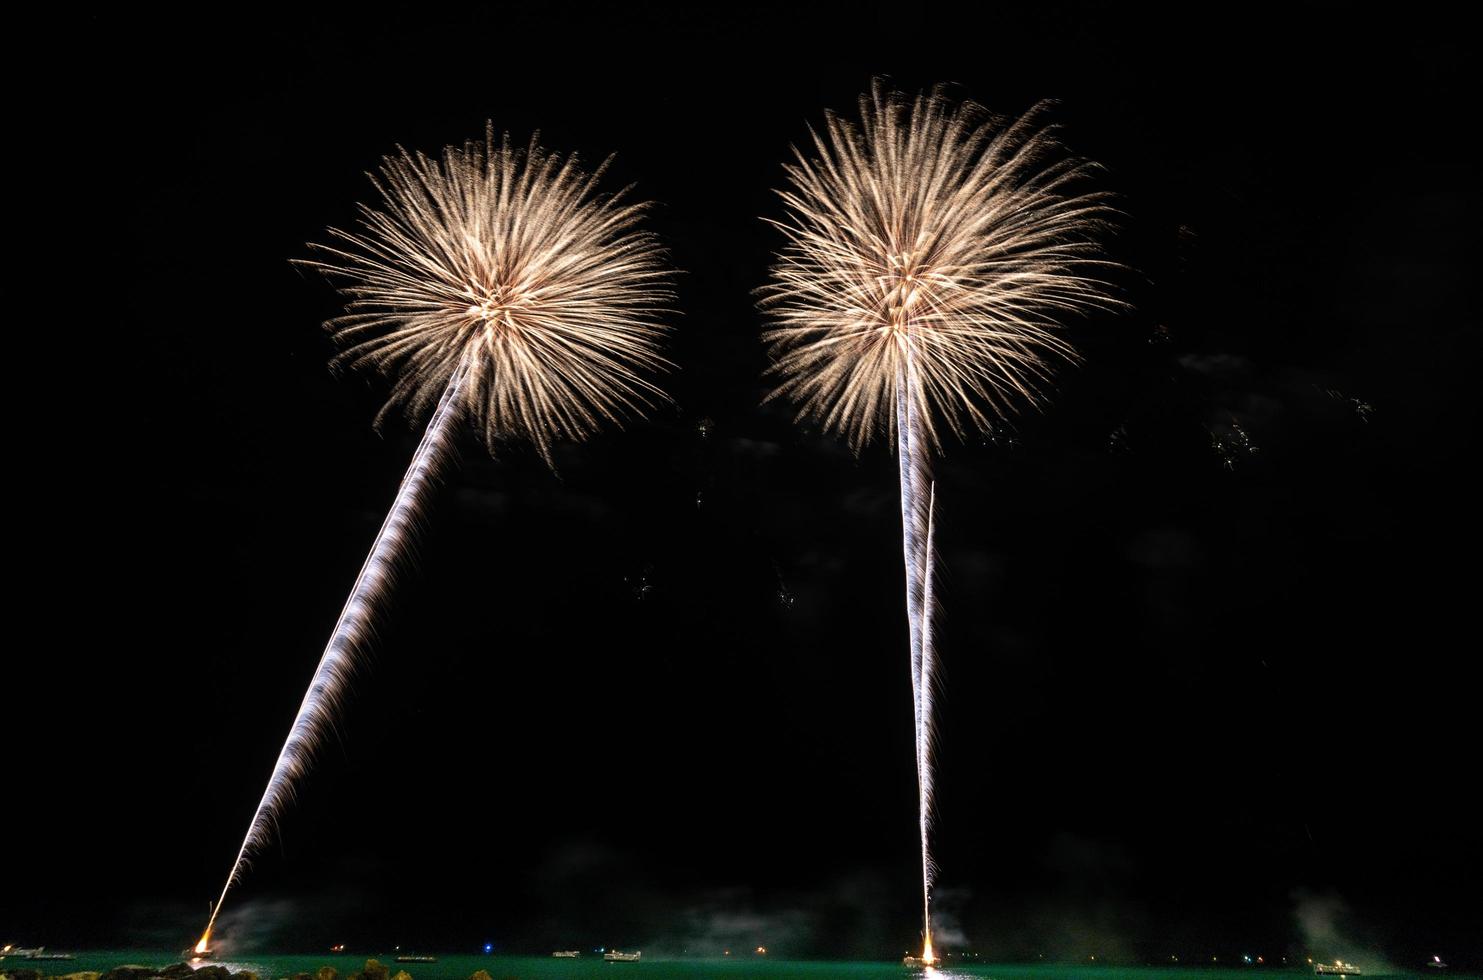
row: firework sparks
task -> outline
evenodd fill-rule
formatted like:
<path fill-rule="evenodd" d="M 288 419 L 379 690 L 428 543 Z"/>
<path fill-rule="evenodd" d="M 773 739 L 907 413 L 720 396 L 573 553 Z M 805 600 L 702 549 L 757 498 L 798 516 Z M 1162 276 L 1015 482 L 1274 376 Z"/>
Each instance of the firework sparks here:
<path fill-rule="evenodd" d="M 361 206 L 359 231 L 329 230 L 333 244 L 313 246 L 320 257 L 304 263 L 329 275 L 347 298 L 347 314 L 326 324 L 344 348 L 337 363 L 375 369 L 394 378 L 391 395 L 377 422 L 399 405 L 411 417 L 432 417 L 317 667 L 197 949 L 206 950 L 223 899 L 245 870 L 251 855 L 266 844 L 334 718 L 370 642 L 375 619 L 407 549 L 460 418 L 478 425 L 490 450 L 503 441 L 528 440 L 549 463 L 553 441 L 585 438 L 603 423 L 642 413 L 665 396 L 645 375 L 668 366 L 660 353 L 669 272 L 654 238 L 636 227 L 646 205 L 597 193 L 602 170 L 586 174 L 574 158 L 551 154 L 533 142 L 521 150 L 495 137 L 491 126 L 482 141 L 447 148 L 439 160 L 403 151 L 386 159 L 374 182 L 383 199 L 381 209 Z"/>
<path fill-rule="evenodd" d="M 271 774 L 196 952 L 204 952 L 223 899 L 245 870 L 251 854 L 266 844 L 284 807 L 293 799 L 296 785 L 307 770 L 321 737 L 332 727 L 352 677 L 372 637 L 376 614 L 394 583 L 399 561 L 415 531 L 426 499 L 448 449 L 450 423 L 455 416 L 460 390 L 459 379 L 455 376 L 435 410 L 395 498 L 339 616 Z"/>
<path fill-rule="evenodd" d="M 898 423 L 897 401 L 908 400 L 922 428 L 924 449 L 937 449 L 943 424 L 960 437 L 971 428 L 988 429 L 1017 402 L 1036 402 L 1056 360 L 1075 360 L 1075 351 L 1060 335 L 1056 317 L 1114 304 L 1096 270 L 1103 265 L 1091 236 L 1110 215 L 1105 193 L 1083 190 L 1092 165 L 1058 153 L 1054 127 L 1043 124 L 1040 107 L 1008 126 L 998 125 L 973 104 L 953 105 L 937 92 L 910 100 L 877 88 L 862 99 L 859 126 L 832 114 L 814 141 L 815 158 L 798 151 L 787 169 L 791 186 L 780 193 L 789 214 L 773 224 L 788 238 L 762 294 L 774 325 L 767 333 L 780 383 L 771 397 L 788 396 L 799 403 L 799 415 L 817 418 L 859 448 Z"/>
<path fill-rule="evenodd" d="M 382 417 L 399 404 L 412 416 L 424 415 L 461 364 L 467 369 L 462 407 L 481 428 L 491 449 L 506 440 L 528 440 L 548 459 L 553 441 L 586 438 L 603 423 L 642 413 L 666 396 L 644 375 L 670 366 L 660 353 L 670 274 L 656 239 L 635 227 L 647 205 L 626 201 L 626 192 L 599 198 L 596 186 L 607 164 L 588 175 L 574 158 L 549 153 L 533 142 L 523 150 L 496 139 L 491 127 L 484 140 L 446 149 L 440 161 L 406 151 L 385 160 L 376 184 L 384 199 L 384 210 L 361 207 L 360 231 L 329 230 L 334 244 L 314 246 L 324 259 L 307 262 L 339 282 L 349 301 L 347 314 L 327 324 L 345 348 L 338 363 L 376 368 L 396 380 Z"/>
<path fill-rule="evenodd" d="M 782 196 L 787 216 L 771 223 L 787 238 L 762 297 L 772 322 L 767 334 L 778 384 L 769 398 L 786 397 L 798 403 L 799 417 L 815 418 L 859 450 L 882 431 L 895 435 L 899 464 L 921 837 L 924 965 L 936 962 L 931 936 L 933 752 L 936 657 L 933 635 L 936 489 L 929 462 L 944 432 L 988 431 L 1018 403 L 1037 403 L 1056 361 L 1075 361 L 1075 351 L 1060 335 L 1058 318 L 1117 305 L 1102 277 L 1095 233 L 1110 215 L 1106 194 L 1085 189 L 1092 165 L 1062 153 L 1040 107 L 1004 126 L 972 104 L 954 104 L 939 90 L 911 99 L 878 86 L 861 98 L 858 124 L 830 114 L 808 153 L 797 149 Z"/>

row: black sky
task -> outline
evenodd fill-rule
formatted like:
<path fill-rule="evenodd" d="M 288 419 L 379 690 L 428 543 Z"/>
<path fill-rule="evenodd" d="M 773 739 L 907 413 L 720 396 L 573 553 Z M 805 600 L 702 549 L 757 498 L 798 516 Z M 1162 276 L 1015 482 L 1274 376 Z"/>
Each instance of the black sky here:
<path fill-rule="evenodd" d="M 979 444 L 951 446 L 939 469 L 945 592 L 939 854 L 944 903 L 973 947 L 998 956 L 1160 957 L 1297 948 L 1304 902 L 1337 902 L 1352 943 L 1408 965 L 1435 951 L 1479 963 L 1475 656 L 1478 304 L 1466 252 L 1478 226 L 1477 167 L 1462 138 L 1476 107 L 1469 34 L 1415 7 L 1382 17 L 1335 5 L 1145 9 L 1057 4 L 942 6 L 788 4 L 482 8 L 164 18 L 119 11 L 19 29 L 7 76 L 20 135 L 12 189 L 30 250 L 57 279 L 9 286 L 16 484 L 0 838 L 0 926 L 49 945 L 185 941 L 220 884 L 319 651 L 416 441 L 408 429 L 371 430 L 383 384 L 328 372 L 333 290 L 289 261 L 373 192 L 363 174 L 398 144 L 431 152 L 495 126 L 595 161 L 616 152 L 611 179 L 660 204 L 651 221 L 682 270 L 672 412 L 558 453 L 558 475 L 520 449 L 490 460 L 471 437 L 431 509 L 418 568 L 401 591 L 340 735 L 235 901 L 278 903 L 280 947 L 349 941 L 545 950 L 557 943 L 762 941 L 806 955 L 895 955 L 914 940 L 914 787 L 894 461 L 882 447 L 857 457 L 762 401 L 765 360 L 752 291 L 765 279 L 782 159 L 826 108 L 847 109 L 875 74 L 911 90 L 942 81 L 1004 114 L 1052 97 L 1072 148 L 1101 161 L 1128 218 L 1113 243 L 1135 311 L 1076 327 L 1088 362 L 1065 376 L 1050 408 Z M 1235 424 L 1256 446 L 1226 466 L 1214 446 Z"/>

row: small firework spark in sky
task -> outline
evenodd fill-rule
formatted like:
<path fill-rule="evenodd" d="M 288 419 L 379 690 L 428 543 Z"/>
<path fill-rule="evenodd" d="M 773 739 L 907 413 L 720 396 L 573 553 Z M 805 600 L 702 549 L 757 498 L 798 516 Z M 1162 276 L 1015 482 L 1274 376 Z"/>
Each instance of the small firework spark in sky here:
<path fill-rule="evenodd" d="M 1232 415 L 1228 425 L 1209 429 L 1212 451 L 1221 461 L 1223 468 L 1228 471 L 1233 471 L 1237 463 L 1246 457 L 1258 454 L 1260 450 L 1237 419 Z"/>
<path fill-rule="evenodd" d="M 1330 398 L 1345 404 L 1352 408 L 1356 416 L 1361 422 L 1368 423 L 1371 416 L 1374 412 L 1374 406 L 1361 398 L 1349 395 L 1336 389 L 1329 388 L 1321 390 Z"/>
<path fill-rule="evenodd" d="M 636 228 L 645 206 L 596 191 L 602 169 L 586 174 L 573 156 L 554 155 L 532 142 L 522 150 L 495 138 L 491 125 L 483 140 L 447 148 L 439 160 L 403 151 L 385 160 L 373 182 L 382 195 L 382 209 L 362 206 L 359 231 L 329 230 L 335 244 L 314 246 L 320 258 L 304 262 L 337 280 L 348 300 L 348 313 L 327 325 L 345 348 L 338 362 L 377 369 L 396 379 L 383 415 L 400 405 L 412 419 L 431 412 L 431 420 L 326 647 L 196 951 L 205 954 L 222 900 L 269 837 L 332 722 L 372 638 L 374 621 L 417 528 L 422 508 L 449 448 L 453 423 L 462 416 L 478 424 L 491 451 L 500 441 L 530 441 L 549 463 L 554 440 L 589 436 L 603 421 L 619 422 L 665 398 L 645 374 L 668 366 L 660 353 L 669 271 L 654 237 Z"/>
<path fill-rule="evenodd" d="M 923 964 L 934 963 L 930 905 L 935 870 L 928 843 L 932 816 L 935 660 L 932 626 L 935 488 L 929 465 L 944 428 L 962 436 L 973 430 L 993 436 L 1013 405 L 1038 401 L 1055 361 L 1074 361 L 1076 352 L 1060 334 L 1058 318 L 1119 306 L 1104 279 L 1095 235 L 1111 216 L 1106 194 L 1087 187 L 1093 165 L 1062 153 L 1041 107 L 1004 126 L 971 103 L 953 103 L 940 89 L 912 98 L 876 86 L 861 98 L 859 123 L 830 114 L 810 153 L 796 149 L 782 196 L 787 215 L 773 223 L 787 238 L 761 296 L 772 322 L 767 334 L 778 384 L 770 396 L 794 399 L 801 419 L 814 418 L 859 449 L 881 433 L 895 434 L 898 450 L 917 765 L 922 868 Z"/>

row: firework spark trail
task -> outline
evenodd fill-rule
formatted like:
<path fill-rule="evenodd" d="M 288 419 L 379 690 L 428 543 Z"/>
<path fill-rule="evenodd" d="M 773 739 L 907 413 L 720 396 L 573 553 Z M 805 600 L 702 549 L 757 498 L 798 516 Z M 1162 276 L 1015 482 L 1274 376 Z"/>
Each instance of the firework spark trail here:
<path fill-rule="evenodd" d="M 935 651 L 932 633 L 935 493 L 930 464 L 944 428 L 959 437 L 990 429 L 1019 403 L 1036 404 L 1056 361 L 1076 361 L 1076 350 L 1060 336 L 1060 317 L 1122 307 L 1100 272 L 1115 265 L 1102 258 L 1097 234 L 1113 216 L 1105 193 L 1088 187 L 1096 167 L 1062 151 L 1041 105 L 1011 123 L 992 118 L 977 105 L 951 100 L 941 88 L 911 98 L 877 84 L 859 100 L 858 122 L 832 114 L 785 168 L 789 185 L 779 192 L 787 215 L 770 223 L 786 237 L 763 293 L 776 386 L 768 398 L 792 398 L 801 418 L 814 418 L 859 450 L 883 431 L 895 436 L 899 467 L 922 856 L 923 963 L 934 962 L 929 901 L 936 871 L 932 856 Z"/>
<path fill-rule="evenodd" d="M 933 771 L 935 659 L 932 630 L 933 593 L 935 484 L 930 480 L 929 459 L 923 445 L 921 425 L 914 408 L 912 389 L 916 381 L 913 361 L 909 352 L 898 378 L 897 405 L 898 464 L 900 480 L 903 538 L 918 794 L 918 814 L 921 858 L 923 917 L 923 959 L 933 960 L 930 921 L 930 894 L 937 870 L 931 856 L 930 835 L 933 810 Z"/>
<path fill-rule="evenodd" d="M 357 230 L 329 229 L 332 245 L 311 245 L 320 257 L 303 263 L 336 280 L 348 301 L 346 313 L 326 324 L 343 348 L 337 364 L 371 368 L 394 378 L 393 390 L 377 421 L 399 405 L 413 418 L 433 409 L 424 437 L 332 635 L 220 896 L 224 899 L 256 850 L 266 843 L 323 733 L 330 727 L 398 561 L 408 544 L 433 476 L 446 453 L 453 421 L 465 418 L 479 429 L 491 451 L 505 440 L 531 443 L 549 464 L 557 439 L 583 439 L 605 423 L 618 423 L 668 399 L 645 375 L 669 366 L 660 352 L 671 272 L 654 237 L 636 227 L 648 205 L 597 191 L 605 165 L 587 174 L 574 156 L 553 155 L 534 140 L 521 149 L 489 126 L 483 139 L 445 148 L 440 158 L 402 151 L 386 158 L 372 181 L 383 199 L 382 209 L 362 206 Z M 205 951 L 221 904 L 218 900 L 196 950 Z"/>
<path fill-rule="evenodd" d="M 223 899 L 246 867 L 252 854 L 266 844 L 284 806 L 294 799 L 296 782 L 306 771 L 323 738 L 332 727 L 348 685 L 366 651 L 374 629 L 377 612 L 416 531 L 423 505 L 449 450 L 449 429 L 459 413 L 459 389 L 465 372 L 459 368 L 450 379 L 401 482 L 395 498 L 337 620 L 275 765 L 198 948 L 204 952 Z"/>

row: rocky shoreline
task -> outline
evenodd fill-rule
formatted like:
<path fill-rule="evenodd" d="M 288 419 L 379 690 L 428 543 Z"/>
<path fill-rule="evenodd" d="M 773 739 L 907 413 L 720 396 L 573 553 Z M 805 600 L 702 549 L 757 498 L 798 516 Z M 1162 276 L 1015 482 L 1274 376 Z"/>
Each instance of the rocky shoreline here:
<path fill-rule="evenodd" d="M 223 966 L 213 964 L 197 967 L 183 962 L 160 968 L 131 965 L 118 966 L 105 972 L 87 971 L 56 975 L 46 975 L 37 970 L 28 968 L 0 968 L 0 980 L 263 980 L 256 973 L 249 971 L 232 972 Z M 345 976 L 343 980 L 414 980 L 408 972 L 400 970 L 393 974 L 389 968 L 374 959 L 369 959 L 362 970 Z M 341 980 L 340 975 L 334 967 L 324 966 L 312 973 L 300 972 L 277 980 Z M 487 971 L 478 970 L 468 980 L 492 980 Z"/>

